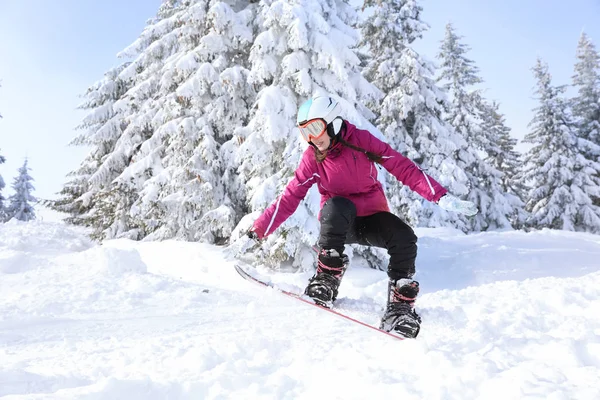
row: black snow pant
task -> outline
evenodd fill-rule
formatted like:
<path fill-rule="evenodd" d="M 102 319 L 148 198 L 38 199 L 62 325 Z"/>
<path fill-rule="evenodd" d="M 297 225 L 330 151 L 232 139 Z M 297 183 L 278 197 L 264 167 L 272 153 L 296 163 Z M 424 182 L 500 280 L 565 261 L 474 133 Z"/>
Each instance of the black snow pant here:
<path fill-rule="evenodd" d="M 386 248 L 390 257 L 388 268 L 388 276 L 393 280 L 412 277 L 415 272 L 415 261 L 417 254 L 417 238 L 411 227 L 395 215 L 389 212 L 380 212 L 367 216 L 356 216 L 357 211 L 353 202 L 343 197 L 334 197 L 326 201 L 321 211 L 321 229 L 318 244 L 320 248 L 335 249 L 341 254 L 345 244 L 357 243 L 362 245 Z"/>

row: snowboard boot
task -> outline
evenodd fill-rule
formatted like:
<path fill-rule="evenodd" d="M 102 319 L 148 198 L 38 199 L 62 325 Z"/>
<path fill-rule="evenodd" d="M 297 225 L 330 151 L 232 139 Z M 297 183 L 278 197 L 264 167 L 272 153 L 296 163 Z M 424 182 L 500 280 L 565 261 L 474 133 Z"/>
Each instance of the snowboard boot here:
<path fill-rule="evenodd" d="M 330 309 L 333 303 L 336 298 L 338 293 L 338 288 L 345 271 L 349 263 L 348 257 L 334 249 L 322 249 L 319 253 L 318 257 L 317 270 L 314 276 L 310 278 L 309 283 L 306 288 L 304 294 L 311 298 L 316 304 Z"/>
<path fill-rule="evenodd" d="M 414 304 L 419 291 L 419 283 L 411 279 L 400 279 L 398 280 L 390 280 L 388 286 L 388 299 L 386 309 L 381 322 L 380 329 L 398 334 L 407 338 L 414 338 L 419 334 L 421 319 L 414 309 Z"/>

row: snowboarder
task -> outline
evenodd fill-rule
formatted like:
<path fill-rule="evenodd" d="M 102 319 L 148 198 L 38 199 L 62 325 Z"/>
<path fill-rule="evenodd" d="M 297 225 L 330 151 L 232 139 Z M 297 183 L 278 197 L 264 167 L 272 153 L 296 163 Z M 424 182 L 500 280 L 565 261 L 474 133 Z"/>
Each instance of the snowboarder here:
<path fill-rule="evenodd" d="M 396 332 L 407 337 L 417 337 L 421 320 L 413 307 L 419 291 L 419 283 L 411 278 L 415 273 L 415 261 L 417 254 L 417 238 L 411 227 L 391 212 L 381 184 L 377 178 L 377 169 L 373 163 L 380 164 L 405 185 L 429 201 L 437 203 L 443 209 L 471 216 L 477 214 L 477 209 L 473 203 L 461 200 L 447 193 L 446 189 L 422 171 L 418 166 L 367 131 L 359 129 L 341 116 L 339 103 L 330 96 L 317 96 L 303 103 L 298 111 L 297 124 L 302 136 L 309 144 L 294 175 L 282 194 L 259 217 L 248 232 L 250 238 L 260 240 L 272 233 L 294 212 L 312 185 L 317 183 L 321 198 L 319 249 L 316 272 L 309 282 L 304 293 L 320 305 L 330 308 L 337 295 L 340 283 L 349 263 L 349 258 L 344 253 L 345 244 L 355 243 L 385 248 L 389 253 L 387 306 L 381 322 L 381 329 Z"/>

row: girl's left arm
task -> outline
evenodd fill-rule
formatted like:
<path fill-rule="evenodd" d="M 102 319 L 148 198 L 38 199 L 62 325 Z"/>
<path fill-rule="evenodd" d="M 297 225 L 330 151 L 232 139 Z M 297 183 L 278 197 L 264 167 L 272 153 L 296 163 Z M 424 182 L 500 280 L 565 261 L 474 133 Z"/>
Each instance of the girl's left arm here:
<path fill-rule="evenodd" d="M 402 183 L 429 201 L 437 203 L 439 199 L 447 193 L 447 189 L 426 173 L 412 161 L 395 150 L 388 144 L 380 140 L 366 130 L 357 130 L 356 135 L 359 139 L 359 146 L 371 152 L 382 156 L 381 165 Z"/>

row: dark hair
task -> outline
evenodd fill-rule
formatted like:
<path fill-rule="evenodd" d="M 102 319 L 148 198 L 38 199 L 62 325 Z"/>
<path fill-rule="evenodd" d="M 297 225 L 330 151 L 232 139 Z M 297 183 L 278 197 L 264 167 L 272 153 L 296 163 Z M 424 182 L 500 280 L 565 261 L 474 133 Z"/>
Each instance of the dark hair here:
<path fill-rule="evenodd" d="M 328 151 L 322 152 L 315 146 L 311 144 L 313 147 L 315 154 L 315 158 L 318 164 L 324 161 L 326 157 Z"/>
<path fill-rule="evenodd" d="M 380 155 L 366 150 L 358 146 L 356 146 L 346 141 L 342 137 L 343 130 L 344 132 L 346 128 L 345 121 L 342 126 L 339 134 L 332 138 L 332 146 L 337 142 L 344 146 L 360 152 L 365 154 L 370 161 L 380 164 L 384 158 Z M 319 163 L 324 161 L 327 155 L 328 151 L 322 152 L 317 148 L 313 145 L 315 152 L 315 157 L 317 162 Z M 329 132 L 329 125 L 328 130 Z"/>

